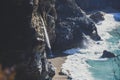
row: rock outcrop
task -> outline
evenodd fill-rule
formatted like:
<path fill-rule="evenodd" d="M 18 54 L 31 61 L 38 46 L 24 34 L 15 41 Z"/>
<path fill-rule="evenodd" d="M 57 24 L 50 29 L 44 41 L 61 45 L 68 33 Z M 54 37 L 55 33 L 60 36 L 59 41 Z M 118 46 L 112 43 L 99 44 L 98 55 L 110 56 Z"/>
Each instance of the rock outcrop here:
<path fill-rule="evenodd" d="M 94 40 L 99 40 L 101 39 L 97 32 L 97 29 L 94 23 L 91 19 L 87 17 L 85 12 L 82 10 L 87 10 L 88 7 L 92 9 L 92 7 L 97 6 L 103 6 L 103 7 L 107 4 L 115 7 L 118 5 L 115 5 L 117 0 L 115 0 L 115 4 L 111 4 L 111 0 L 108 1 L 110 2 L 108 3 L 104 3 L 108 0 L 101 0 L 104 4 L 97 4 L 96 6 L 96 1 L 100 1 L 96 0 L 92 0 L 90 3 L 90 0 L 61 0 L 4 0 L 0 1 L 0 6 L 1 14 L 0 12 L 1 18 L 0 16 L 1 21 L 0 26 L 0 64 L 2 64 L 3 70 L 7 67 L 11 68 L 11 67 L 15 66 L 16 73 L 15 78 L 15 80 L 45 80 L 49 79 L 50 80 L 55 74 L 54 68 L 53 67 L 51 63 L 49 63 L 46 56 L 50 54 L 49 53 L 46 48 L 47 47 L 46 43 L 44 27 L 46 27 L 50 40 L 51 45 L 53 50 L 64 50 L 70 48 L 76 47 L 80 47 L 82 45 L 83 35 L 84 34 L 89 36 Z M 95 5 L 91 5 L 95 3 Z"/>
<path fill-rule="evenodd" d="M 83 39 L 83 34 L 85 34 L 91 36 L 92 39 L 96 40 L 100 40 L 100 37 L 97 32 L 97 29 L 94 23 L 91 19 L 87 17 L 85 12 L 76 4 L 75 0 L 57 0 L 56 5 L 56 7 L 58 18 L 56 22 L 56 40 L 54 46 L 55 49 L 66 49 L 74 47 L 78 47 L 79 45 L 79 48 Z"/>
<path fill-rule="evenodd" d="M 101 21 L 105 20 L 104 15 L 106 14 L 100 11 L 99 11 L 97 12 L 96 12 L 90 15 L 90 17 L 95 23 L 99 23 L 97 22 Z"/>
<path fill-rule="evenodd" d="M 50 63 L 47 61 L 46 52 L 46 44 L 44 32 L 43 27 L 44 27 L 43 24 L 49 29 L 48 33 L 50 34 L 54 34 L 55 22 L 55 18 L 53 13 L 55 13 L 54 7 L 55 1 L 53 0 L 2 0 L 1 2 L 0 0 L 0 5 L 1 11 L 0 16 L 1 14 L 0 33 L 1 38 L 0 41 L 0 64 L 2 64 L 3 70 L 9 67 L 10 68 L 14 66 L 15 66 L 16 75 L 15 76 L 15 80 L 44 80 L 51 79 L 55 74 L 54 70 Z M 53 41 L 55 35 L 51 35 L 50 38 Z M 53 10 L 54 12 L 51 11 Z"/>
<path fill-rule="evenodd" d="M 119 6 L 120 1 L 118 0 L 83 0 L 85 1 L 81 0 L 76 0 L 77 4 L 84 10 L 88 11 L 102 9 L 107 7 L 111 7 L 116 9 L 120 9 L 120 4 Z"/>
<path fill-rule="evenodd" d="M 112 58 L 116 57 L 115 54 L 105 50 L 104 49 L 103 54 L 101 57 L 102 58 Z"/>

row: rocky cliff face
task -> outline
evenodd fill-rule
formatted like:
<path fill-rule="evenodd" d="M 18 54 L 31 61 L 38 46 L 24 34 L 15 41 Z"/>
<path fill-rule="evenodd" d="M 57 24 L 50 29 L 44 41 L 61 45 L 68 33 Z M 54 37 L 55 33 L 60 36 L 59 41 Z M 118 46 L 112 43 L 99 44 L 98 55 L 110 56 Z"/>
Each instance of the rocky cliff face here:
<path fill-rule="evenodd" d="M 46 52 L 46 41 L 43 27 L 45 26 L 49 35 L 50 41 L 54 50 L 62 50 L 74 47 L 80 46 L 83 38 L 83 34 L 85 34 L 91 36 L 91 38 L 95 40 L 99 40 L 100 38 L 98 34 L 97 35 L 97 30 L 92 20 L 86 16 L 85 12 L 76 4 L 75 0 L 57 0 L 55 4 L 55 0 L 6 0 L 2 0 L 0 5 L 1 11 L 0 15 L 1 15 L 0 32 L 1 39 L 0 40 L 0 62 L 3 66 L 3 70 L 7 67 L 11 67 L 15 65 L 16 67 L 16 74 L 15 79 L 18 80 L 42 80 L 49 79 L 54 76 L 54 72 L 50 66 L 51 64 L 47 61 Z M 93 35 L 93 31 L 95 32 Z"/>
<path fill-rule="evenodd" d="M 91 6 L 95 3 L 96 7 L 97 6 L 103 6 L 107 4 L 97 5 L 96 5 L 97 3 L 93 0 L 92 0 L 94 3 L 85 0 L 80 2 L 80 0 L 4 0 L 0 1 L 0 6 L 1 14 L 0 12 L 1 17 L 0 30 L 0 64 L 2 64 L 4 69 L 8 68 L 6 67 L 12 68 L 10 67 L 16 66 L 15 69 L 16 71 L 15 80 L 42 80 L 51 79 L 54 75 L 55 73 L 52 67 L 51 63 L 48 62 L 46 56 L 49 52 L 46 54 L 46 41 L 44 31 L 44 25 L 47 29 L 47 30 L 53 50 L 64 50 L 70 48 L 77 47 L 82 45 L 83 35 L 84 34 L 88 35 L 94 40 L 100 40 L 100 37 L 97 32 L 97 29 L 94 23 L 91 19 L 87 17 L 85 12 L 81 9 L 86 9 Z M 116 3 L 112 6 L 117 6 Z M 83 7 L 82 4 L 86 4 Z"/>
<path fill-rule="evenodd" d="M 108 7 L 112 7 L 118 9 L 120 8 L 120 4 L 119 6 L 120 1 L 118 0 L 83 0 L 85 1 L 81 0 L 76 0 L 77 4 L 84 10 L 93 10 L 100 9 Z"/>
<path fill-rule="evenodd" d="M 118 5 L 119 1 L 117 0 L 83 0 L 85 1 L 81 0 L 56 0 L 56 4 L 57 16 L 58 18 L 56 22 L 56 38 L 55 42 L 53 46 L 56 49 L 54 50 L 58 49 L 62 49 L 63 47 L 63 50 L 66 49 L 79 46 L 79 48 L 82 44 L 81 45 L 83 38 L 83 34 L 89 35 L 93 40 L 99 40 L 101 39 L 97 32 L 97 29 L 94 23 L 91 19 L 87 17 L 85 12 L 83 10 L 87 11 L 88 10 L 92 10 L 101 9 L 109 7 L 112 7 L 118 9 L 120 8 L 119 3 Z"/>
<path fill-rule="evenodd" d="M 56 7 L 58 18 L 56 22 L 56 39 L 54 48 L 57 49 L 64 49 L 62 50 L 75 47 L 80 47 L 82 45 L 83 35 L 84 34 L 91 36 L 92 39 L 96 40 L 100 40 L 100 38 L 97 32 L 97 31 L 96 27 L 94 23 L 91 19 L 87 17 L 85 12 L 79 7 L 75 1 L 76 0 L 57 0 L 56 5 Z M 93 31 L 95 31 L 95 32 L 93 35 Z"/>
<path fill-rule="evenodd" d="M 10 72 L 10 67 L 11 69 L 14 65 L 14 69 L 16 70 L 15 80 L 42 80 L 51 79 L 54 75 L 55 73 L 51 64 L 47 61 L 45 49 L 46 45 L 45 37 L 43 28 L 44 26 L 43 25 L 44 23 L 47 28 L 50 28 L 49 33 L 49 34 L 53 34 L 55 25 L 54 24 L 54 15 L 50 14 L 50 13 L 52 9 L 48 10 L 50 5 L 54 4 L 54 0 L 52 2 L 48 0 L 2 0 L 1 2 L 0 0 L 0 5 L 1 11 L 0 16 L 1 14 L 0 33 L 1 38 L 0 41 L 0 65 L 1 63 L 4 71 L 7 68 Z M 50 36 L 50 37 L 53 41 L 54 36 L 55 35 Z M 48 23 L 47 20 L 50 20 Z M 49 10 L 49 14 L 48 12 Z"/>

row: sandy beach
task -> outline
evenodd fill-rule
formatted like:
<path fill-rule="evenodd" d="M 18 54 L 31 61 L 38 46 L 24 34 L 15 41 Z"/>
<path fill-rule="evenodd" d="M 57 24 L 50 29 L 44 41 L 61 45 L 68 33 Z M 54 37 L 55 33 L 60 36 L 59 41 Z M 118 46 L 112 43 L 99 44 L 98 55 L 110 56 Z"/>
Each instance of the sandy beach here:
<path fill-rule="evenodd" d="M 51 63 L 52 61 L 53 66 L 54 65 L 56 69 L 56 73 L 54 77 L 53 76 L 53 80 L 67 80 L 67 76 L 63 75 L 59 75 L 59 73 L 61 69 L 62 64 L 65 62 L 66 58 L 66 56 L 61 56 L 63 57 L 57 57 L 49 59 L 48 59 Z"/>

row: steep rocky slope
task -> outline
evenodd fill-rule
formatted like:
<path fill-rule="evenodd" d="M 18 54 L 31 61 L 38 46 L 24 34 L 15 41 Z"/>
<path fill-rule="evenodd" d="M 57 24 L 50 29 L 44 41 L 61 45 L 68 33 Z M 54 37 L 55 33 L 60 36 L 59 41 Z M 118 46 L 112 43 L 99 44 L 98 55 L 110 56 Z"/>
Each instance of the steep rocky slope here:
<path fill-rule="evenodd" d="M 108 7 L 112 7 L 118 9 L 120 8 L 119 4 L 120 2 L 119 0 L 83 0 L 85 1 L 81 0 L 76 0 L 76 3 L 84 10 L 91 10 L 102 9 Z"/>
<path fill-rule="evenodd" d="M 53 4 L 53 3 L 48 0 L 6 0 L 2 0 L 0 4 L 1 11 L 0 16 L 1 14 L 0 33 L 1 38 L 0 41 L 0 64 L 2 64 L 3 71 L 4 70 L 8 69 L 6 70 L 10 71 L 12 67 L 13 68 L 16 70 L 15 80 L 42 80 L 49 79 L 54 76 L 54 72 L 50 63 L 47 61 L 46 54 L 45 50 L 46 44 L 43 27 L 44 27 L 44 23 L 46 27 L 47 25 L 47 19 L 52 19 L 50 20 L 51 22 L 53 18 L 54 19 L 52 16 L 47 14 L 48 17 L 46 19 L 46 15 L 45 13 L 49 10 L 45 10 L 50 8 L 46 8 L 48 7 Z M 48 27 L 48 28 L 54 26 L 54 21 L 49 25 L 53 25 Z M 52 29 L 54 28 L 49 28 Z M 50 29 L 49 31 L 51 31 Z M 52 75 L 51 73 L 52 71 Z M 50 32 L 49 33 L 50 35 Z M 51 33 L 52 35 L 52 32 Z"/>
<path fill-rule="evenodd" d="M 85 12 L 79 7 L 75 1 L 76 0 L 57 0 L 56 3 L 56 7 L 58 18 L 56 22 L 56 36 L 55 47 L 54 45 L 55 49 L 66 49 L 74 47 L 78 47 L 82 46 L 83 34 L 89 35 L 92 39 L 96 40 L 100 40 L 100 36 L 98 35 L 96 27 L 94 23 L 91 19 L 87 17 Z M 95 33 L 92 32 L 94 31 Z"/>
<path fill-rule="evenodd" d="M 88 1 L 84 2 L 79 0 L 1 0 L 0 3 L 0 9 L 1 11 L 0 16 L 1 14 L 0 21 L 1 19 L 0 28 L 0 64 L 2 64 L 3 70 L 7 68 L 9 70 L 11 69 L 10 68 L 14 67 L 16 71 L 15 80 L 42 80 L 51 79 L 54 75 L 54 71 L 52 66 L 48 61 L 46 55 L 49 55 L 49 51 L 47 48 L 44 27 L 46 27 L 50 40 L 50 42 L 52 46 L 52 50 L 56 51 L 57 50 L 63 50 L 68 49 L 74 47 L 78 47 L 82 46 L 82 40 L 84 39 L 83 35 L 85 34 L 90 36 L 93 40 L 99 40 L 101 39 L 97 32 L 97 29 L 94 23 L 91 19 L 87 17 L 85 12 L 81 9 L 86 9 L 89 7 L 92 9 L 91 5 L 95 3 L 95 1 L 92 2 L 87 5 Z M 114 4 L 114 2 L 112 6 L 114 6 L 118 8 L 116 4 L 118 4 L 117 3 Z M 84 6 L 82 6 L 82 4 L 87 4 Z M 102 2 L 106 4 L 107 4 L 106 2 Z M 109 4 L 111 3 L 109 0 Z M 101 5 L 101 6 L 105 5 L 105 4 Z"/>

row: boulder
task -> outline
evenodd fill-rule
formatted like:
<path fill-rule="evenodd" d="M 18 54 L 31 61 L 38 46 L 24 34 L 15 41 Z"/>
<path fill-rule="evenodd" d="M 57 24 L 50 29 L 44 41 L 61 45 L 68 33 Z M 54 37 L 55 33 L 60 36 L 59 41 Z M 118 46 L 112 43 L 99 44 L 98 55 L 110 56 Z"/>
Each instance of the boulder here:
<path fill-rule="evenodd" d="M 103 56 L 102 54 L 101 58 L 113 58 L 117 56 L 113 53 L 106 50 L 104 50 L 103 52 Z"/>
<path fill-rule="evenodd" d="M 101 21 L 105 20 L 104 15 L 106 13 L 104 13 L 100 11 L 99 11 L 97 12 L 96 12 L 90 15 L 90 17 L 95 23 L 99 23 L 97 22 Z"/>

